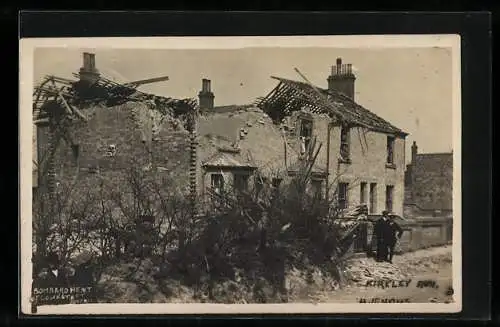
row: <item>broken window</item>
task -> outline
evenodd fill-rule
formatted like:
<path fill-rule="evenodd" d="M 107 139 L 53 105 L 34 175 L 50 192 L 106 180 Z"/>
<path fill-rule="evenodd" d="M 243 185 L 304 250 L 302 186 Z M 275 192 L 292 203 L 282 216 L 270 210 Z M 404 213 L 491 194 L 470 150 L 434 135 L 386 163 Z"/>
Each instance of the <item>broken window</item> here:
<path fill-rule="evenodd" d="M 394 162 L 394 148 L 395 138 L 392 136 L 387 136 L 387 163 L 389 164 L 393 164 Z"/>
<path fill-rule="evenodd" d="M 360 204 L 366 204 L 366 197 L 367 183 L 365 182 L 361 182 L 360 185 Z"/>
<path fill-rule="evenodd" d="M 340 137 L 341 141 L 340 146 L 340 153 L 341 159 L 345 161 L 349 161 L 350 159 L 350 131 L 348 126 L 342 126 L 341 129 L 341 133 Z"/>
<path fill-rule="evenodd" d="M 338 186 L 338 199 L 339 209 L 346 209 L 348 206 L 348 188 L 349 184 L 347 183 L 339 183 Z"/>
<path fill-rule="evenodd" d="M 394 211 L 393 210 L 393 198 L 394 186 L 390 185 L 387 185 L 386 188 L 386 210 L 390 212 Z"/>
<path fill-rule="evenodd" d="M 300 137 L 303 143 L 303 147 L 301 150 L 302 155 L 303 153 L 307 152 L 308 149 L 310 145 L 312 136 L 313 123 L 311 119 L 306 118 L 302 118 L 301 122 L 300 131 Z"/>
<path fill-rule="evenodd" d="M 224 182 L 223 175 L 221 174 L 211 174 L 211 186 L 214 191 L 219 194 L 222 193 L 222 192 L 224 188 Z"/>
<path fill-rule="evenodd" d="M 241 174 L 234 174 L 234 187 L 235 191 L 240 192 L 249 190 L 248 189 L 248 181 L 249 177 L 247 174 L 243 174 L 239 173 Z"/>

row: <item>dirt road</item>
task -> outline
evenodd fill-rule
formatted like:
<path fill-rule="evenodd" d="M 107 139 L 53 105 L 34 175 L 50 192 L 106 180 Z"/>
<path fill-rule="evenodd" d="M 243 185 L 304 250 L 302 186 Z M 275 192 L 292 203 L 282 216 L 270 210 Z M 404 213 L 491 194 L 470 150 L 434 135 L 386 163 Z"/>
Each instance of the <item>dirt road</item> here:
<path fill-rule="evenodd" d="M 320 302 L 361 302 L 365 301 L 369 303 L 385 302 L 408 303 L 448 302 L 452 301 L 452 287 L 451 245 L 422 250 L 397 256 L 393 259 L 393 264 L 387 263 L 379 263 L 370 258 L 351 259 L 346 265 L 346 273 L 350 282 L 350 286 L 331 292 L 321 292 L 313 296 L 314 300 Z"/>

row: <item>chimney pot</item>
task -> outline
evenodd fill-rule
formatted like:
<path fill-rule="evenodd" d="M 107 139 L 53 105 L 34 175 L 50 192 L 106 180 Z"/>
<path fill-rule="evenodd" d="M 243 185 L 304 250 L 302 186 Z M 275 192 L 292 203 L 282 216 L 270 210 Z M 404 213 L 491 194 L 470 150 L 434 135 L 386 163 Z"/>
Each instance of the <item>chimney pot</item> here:
<path fill-rule="evenodd" d="M 352 71 L 352 64 L 342 64 L 342 59 L 337 57 L 336 61 L 336 65 L 331 67 L 331 75 L 327 78 L 328 84 L 328 89 L 338 91 L 344 94 L 354 100 L 355 88 L 355 77 Z"/>
<path fill-rule="evenodd" d="M 201 109 L 213 109 L 214 105 L 214 95 L 211 91 L 211 81 L 208 79 L 203 78 L 205 79 L 202 79 L 202 88 L 200 92 L 199 93 L 199 104 Z"/>
<path fill-rule="evenodd" d="M 83 64 L 81 68 L 80 69 L 80 79 L 88 82 L 92 82 L 96 81 L 99 77 L 100 76 L 99 72 L 96 68 L 95 63 L 95 54 L 87 52 L 83 52 Z"/>
<path fill-rule="evenodd" d="M 413 163 L 414 161 L 415 163 L 416 159 L 418 152 L 418 147 L 415 140 L 414 142 L 413 140 L 413 143 L 411 149 L 411 159 Z"/>

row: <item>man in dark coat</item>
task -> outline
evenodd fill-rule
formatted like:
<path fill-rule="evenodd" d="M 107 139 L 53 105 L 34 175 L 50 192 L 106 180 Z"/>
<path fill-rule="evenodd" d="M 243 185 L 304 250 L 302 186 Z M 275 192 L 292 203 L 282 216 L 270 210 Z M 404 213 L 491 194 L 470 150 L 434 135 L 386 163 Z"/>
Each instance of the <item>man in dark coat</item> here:
<path fill-rule="evenodd" d="M 403 233 L 403 229 L 397 223 L 394 218 L 394 216 L 389 216 L 389 219 L 388 223 L 391 230 L 390 233 L 388 241 L 389 242 L 388 253 L 388 262 L 392 263 L 392 259 L 394 254 L 394 250 L 397 243 L 397 240 L 400 239 Z"/>
<path fill-rule="evenodd" d="M 391 234 L 393 234 L 392 229 L 389 223 L 388 211 L 382 211 L 382 217 L 375 223 L 374 228 L 374 234 L 376 238 L 377 242 L 376 260 L 379 262 L 382 261 L 388 261 L 389 250 L 389 246 L 391 242 Z"/>

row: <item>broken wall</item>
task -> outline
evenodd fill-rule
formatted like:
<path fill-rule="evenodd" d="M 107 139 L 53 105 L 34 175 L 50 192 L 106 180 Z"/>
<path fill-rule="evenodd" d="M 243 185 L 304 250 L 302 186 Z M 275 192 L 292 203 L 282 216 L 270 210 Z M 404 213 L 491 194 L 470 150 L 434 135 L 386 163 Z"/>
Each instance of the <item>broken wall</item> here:
<path fill-rule="evenodd" d="M 75 122 L 68 131 L 70 140 L 60 139 L 55 158 L 56 185 L 61 184 L 68 185 L 78 180 L 76 194 L 90 190 L 98 190 L 101 182 L 115 190 L 125 186 L 128 169 L 133 168 L 148 170 L 155 169 L 159 177 L 169 176 L 175 178 L 176 183 L 171 185 L 174 192 L 188 192 L 189 148 L 189 136 L 180 123 L 176 125 L 170 117 L 160 117 L 144 103 L 127 103 L 122 105 L 113 107 L 93 107 L 85 110 L 88 121 Z M 38 137 L 39 159 L 48 150 L 48 137 Z M 48 128 L 38 128 L 38 136 L 47 136 Z"/>

